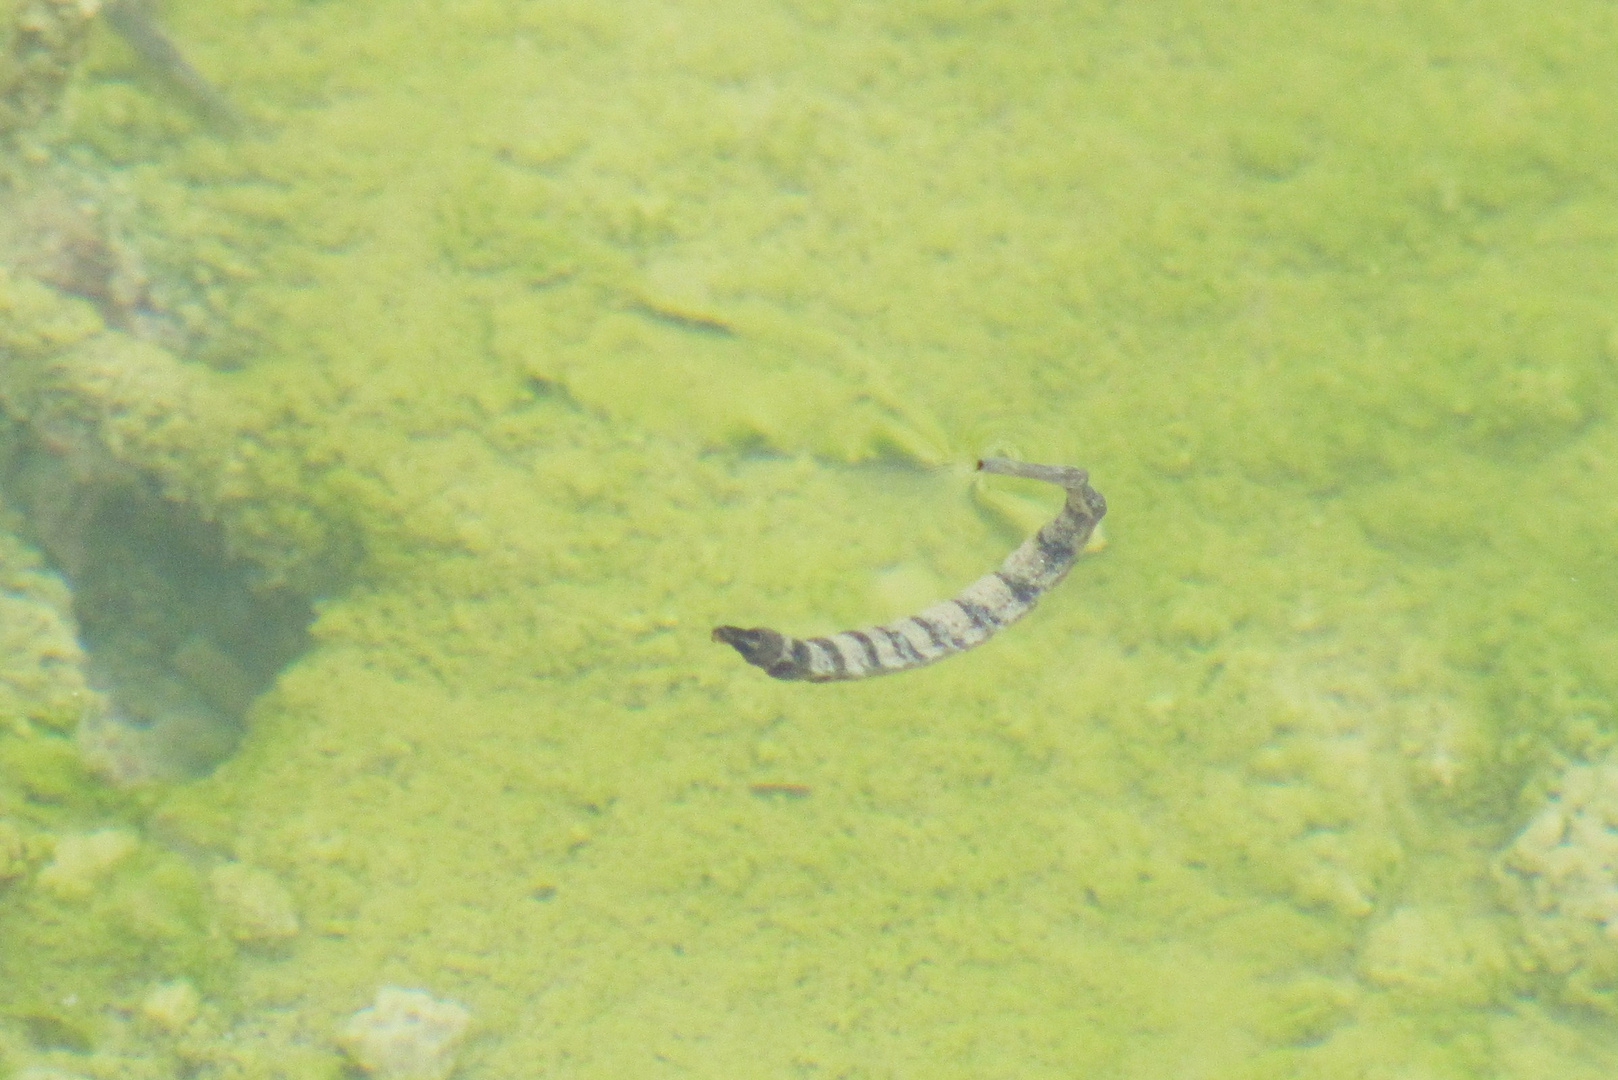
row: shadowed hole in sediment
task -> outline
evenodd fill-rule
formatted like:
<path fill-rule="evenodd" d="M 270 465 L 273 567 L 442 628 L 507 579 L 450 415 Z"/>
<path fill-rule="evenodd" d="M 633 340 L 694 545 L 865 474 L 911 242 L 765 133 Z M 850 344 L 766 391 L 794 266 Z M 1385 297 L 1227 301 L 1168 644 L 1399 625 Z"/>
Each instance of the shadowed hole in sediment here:
<path fill-rule="evenodd" d="M 127 468 L 84 470 L 83 463 L 52 453 L 22 425 L 10 425 L 0 438 L 0 495 L 26 519 L 28 535 L 70 585 L 89 685 L 106 699 L 88 706 L 77 737 L 88 764 L 118 783 L 203 776 L 236 750 L 249 706 L 304 647 L 312 617 L 311 598 L 287 589 L 267 587 L 258 566 L 228 554 L 222 530 L 187 507 L 162 497 L 150 480 Z"/>

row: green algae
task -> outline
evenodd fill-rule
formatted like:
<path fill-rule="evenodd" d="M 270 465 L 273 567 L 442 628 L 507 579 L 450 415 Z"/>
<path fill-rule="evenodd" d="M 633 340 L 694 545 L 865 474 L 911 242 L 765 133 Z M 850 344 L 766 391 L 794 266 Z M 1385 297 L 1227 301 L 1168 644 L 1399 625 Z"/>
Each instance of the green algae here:
<path fill-rule="evenodd" d="M 33 3 L 28 0 L 9 0 L 0 7 L 0 138 L 25 133 L 55 108 L 82 55 L 95 8 L 87 5 Z"/>
<path fill-rule="evenodd" d="M 218 328 L 205 395 L 168 425 L 120 412 L 134 455 L 271 573 L 324 593 L 310 648 L 255 707 L 247 745 L 211 779 L 152 797 L 140 854 L 88 908 L 38 891 L 37 874 L 2 887 L 21 957 L 63 974 L 9 1001 L 15 1062 L 53 1055 L 85 1072 L 180 1059 L 202 1075 L 309 1075 L 338 1069 L 333 1034 L 382 985 L 418 986 L 468 1004 L 478 1025 L 460 1075 L 1075 1076 L 1597 1075 L 1613 1049 L 1515 956 L 1519 933 L 1486 880 L 1488 862 L 1534 809 L 1517 795 L 1553 758 L 1609 739 L 1614 701 L 1613 296 L 1611 99 L 1595 93 L 1617 28 L 1599 5 L 1545 13 L 1439 5 L 1404 11 L 921 4 L 876 12 L 852 6 L 511 5 L 172 5 L 175 36 L 235 56 L 229 90 L 272 134 L 225 146 L 131 81 L 128 58 L 104 43 L 69 99 L 74 136 L 123 166 Z M 919 677 L 808 690 L 765 683 L 705 641 L 714 621 L 758 620 L 809 633 L 890 616 L 978 574 L 1005 553 L 1006 517 L 942 463 L 1010 445 L 1031 457 L 1087 464 L 1111 502 L 1110 543 L 1012 635 Z M 285 884 L 305 924 L 283 954 L 257 955 L 213 936 L 197 859 L 261 865 Z M 185 974 L 215 1011 L 187 1041 L 117 1030 L 105 1010 Z M 32 292 L 15 351 L 55 358 L 98 328 Z M 13 746 L 47 796 L 93 818 L 87 781 Z M 807 799 L 767 800 L 754 783 L 805 784 Z"/>

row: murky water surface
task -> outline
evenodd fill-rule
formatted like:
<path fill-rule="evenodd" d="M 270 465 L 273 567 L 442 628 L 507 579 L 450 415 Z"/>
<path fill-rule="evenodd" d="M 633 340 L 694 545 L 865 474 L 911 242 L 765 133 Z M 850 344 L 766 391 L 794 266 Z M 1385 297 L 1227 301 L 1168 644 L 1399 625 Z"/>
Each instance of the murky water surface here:
<path fill-rule="evenodd" d="M 892 1078 L 1609 1077 L 1618 1061 L 1618 555 L 1618 85 L 1618 10 L 1605 3 L 1371 6 L 937 2 L 170 2 L 157 9 L 0 0 L 0 887 L 0 1072 L 23 1077 L 851 1077 Z M 777 684 L 708 638 L 717 622 L 816 634 L 905 615 L 984 573 L 1055 509 L 1050 489 L 970 474 L 985 453 L 1085 465 L 1110 504 L 1104 540 L 1032 616 L 982 648 L 919 672 L 843 685 Z"/>

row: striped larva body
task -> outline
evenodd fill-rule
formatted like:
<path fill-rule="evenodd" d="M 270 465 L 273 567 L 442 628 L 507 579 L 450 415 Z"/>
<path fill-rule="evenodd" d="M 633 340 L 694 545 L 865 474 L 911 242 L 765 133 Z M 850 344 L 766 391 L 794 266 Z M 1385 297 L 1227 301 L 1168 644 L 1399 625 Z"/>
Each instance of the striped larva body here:
<path fill-rule="evenodd" d="M 891 623 L 800 640 L 768 628 L 716 627 L 712 639 L 731 645 L 748 661 L 776 679 L 821 682 L 857 679 L 921 667 L 980 644 L 1033 609 L 1040 596 L 1064 579 L 1106 511 L 1105 499 L 1088 483 L 1088 473 L 1075 467 L 1040 465 L 995 458 L 979 461 L 981 471 L 1044 481 L 1060 486 L 1068 493 L 1062 511 L 1010 554 L 998 569 L 980 578 L 953 597 Z"/>

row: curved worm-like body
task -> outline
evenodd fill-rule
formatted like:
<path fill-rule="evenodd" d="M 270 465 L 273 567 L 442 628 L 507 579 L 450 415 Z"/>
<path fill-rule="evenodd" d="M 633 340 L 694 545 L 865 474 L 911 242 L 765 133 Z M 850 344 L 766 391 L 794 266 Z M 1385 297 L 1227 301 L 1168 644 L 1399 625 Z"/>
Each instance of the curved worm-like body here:
<path fill-rule="evenodd" d="M 744 659 L 776 679 L 819 682 L 857 679 L 920 667 L 976 646 L 1032 610 L 1041 595 L 1059 583 L 1067 574 L 1107 510 L 1103 496 L 1089 485 L 1087 471 L 1075 467 L 1032 464 L 991 457 L 977 463 L 983 472 L 1040 480 L 1062 486 L 1068 495 L 1061 513 L 1006 557 L 1000 568 L 978 579 L 956 596 L 892 623 L 801 640 L 767 628 L 716 627 L 711 637 L 734 647 Z"/>

